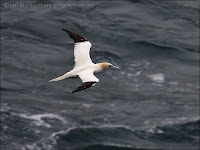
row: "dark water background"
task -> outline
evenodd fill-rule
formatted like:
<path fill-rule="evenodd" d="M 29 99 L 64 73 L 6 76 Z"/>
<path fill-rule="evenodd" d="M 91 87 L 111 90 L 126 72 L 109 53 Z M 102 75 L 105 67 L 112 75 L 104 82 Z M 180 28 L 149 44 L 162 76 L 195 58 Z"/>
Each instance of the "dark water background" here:
<path fill-rule="evenodd" d="M 78 1 L 74 2 L 68 1 L 1 1 L 1 146 L 2 150 L 20 149 L 27 150 L 47 149 L 64 150 L 98 150 L 161 149 L 199 149 L 199 51 L 199 1 L 195 0 L 148 0 L 132 0 L 128 1 Z M 73 42 L 66 33 L 60 29 L 66 28 L 85 36 L 92 44 L 91 56 L 94 62 L 108 61 L 121 67 L 121 70 L 109 70 L 97 76 L 101 81 L 92 88 L 75 94 L 70 93 L 81 84 L 80 79 L 48 83 L 49 80 L 65 73 L 73 67 Z M 24 5 L 32 4 L 54 4 L 55 8 L 49 8 L 29 6 Z M 85 4 L 82 8 L 75 6 L 71 8 L 56 6 L 58 4 Z"/>

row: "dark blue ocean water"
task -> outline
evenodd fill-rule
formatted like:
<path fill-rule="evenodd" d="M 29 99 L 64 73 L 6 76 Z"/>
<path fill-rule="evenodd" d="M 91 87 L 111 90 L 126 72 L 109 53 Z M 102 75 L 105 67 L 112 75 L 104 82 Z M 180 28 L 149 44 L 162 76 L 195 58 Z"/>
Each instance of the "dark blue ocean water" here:
<path fill-rule="evenodd" d="M 199 0 L 156 0 L 101 1 L 9 1 L 3 0 L 1 4 L 1 150 L 14 150 L 18 149 L 29 150 L 102 150 L 159 149 L 167 149 L 171 150 L 178 149 L 199 149 L 199 52 Z M 93 87 L 81 92 L 73 94 L 71 92 L 82 83 L 79 79 L 69 79 L 48 84 L 49 80 L 63 74 L 73 68 L 73 41 L 66 33 L 61 30 L 63 28 L 71 30 L 85 37 L 92 43 L 91 56 L 94 62 L 107 62 L 120 66 L 121 70 L 108 70 L 96 76 L 101 80 Z"/>

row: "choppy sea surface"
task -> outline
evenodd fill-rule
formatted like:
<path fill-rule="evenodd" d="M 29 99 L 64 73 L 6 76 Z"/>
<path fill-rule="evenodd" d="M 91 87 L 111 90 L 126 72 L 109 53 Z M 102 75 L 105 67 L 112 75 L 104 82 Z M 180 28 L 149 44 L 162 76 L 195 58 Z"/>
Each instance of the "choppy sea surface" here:
<path fill-rule="evenodd" d="M 2 0 L 1 5 L 1 150 L 8 150 L 122 150 L 167 149 L 171 150 L 178 149 L 199 149 L 199 126 L 200 122 L 199 109 L 199 0 L 147 0 L 111 1 L 9 1 Z M 63 28 L 71 30 L 85 37 L 92 43 L 91 56 L 94 62 L 110 62 L 120 67 L 122 70 L 107 70 L 97 76 L 101 81 L 93 87 L 74 94 L 70 93 L 82 83 L 80 79 L 69 79 L 52 83 L 47 83 L 51 79 L 57 77 L 72 69 L 74 63 L 73 48 L 74 44 L 71 38 L 61 30 Z"/>

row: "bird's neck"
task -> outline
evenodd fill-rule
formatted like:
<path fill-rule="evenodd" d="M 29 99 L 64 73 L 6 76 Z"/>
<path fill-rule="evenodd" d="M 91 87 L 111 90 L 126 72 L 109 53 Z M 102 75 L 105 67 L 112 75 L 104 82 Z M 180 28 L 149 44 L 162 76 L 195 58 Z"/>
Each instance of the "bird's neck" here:
<path fill-rule="evenodd" d="M 102 71 L 106 69 L 107 69 L 103 63 L 99 63 L 95 64 L 95 68 L 94 66 L 95 70 L 94 68 L 95 72 L 96 73 L 101 72 Z"/>

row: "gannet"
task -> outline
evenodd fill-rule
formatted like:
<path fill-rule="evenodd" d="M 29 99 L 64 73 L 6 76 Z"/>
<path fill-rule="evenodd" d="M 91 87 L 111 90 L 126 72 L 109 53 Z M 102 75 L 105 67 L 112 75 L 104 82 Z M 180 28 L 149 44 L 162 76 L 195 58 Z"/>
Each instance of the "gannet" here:
<path fill-rule="evenodd" d="M 74 68 L 70 71 L 59 77 L 53 79 L 49 81 L 49 82 L 62 80 L 67 78 L 78 77 L 83 81 L 82 85 L 78 86 L 78 88 L 71 92 L 73 93 L 81 91 L 93 86 L 97 83 L 99 82 L 99 80 L 94 74 L 98 73 L 109 68 L 113 68 L 120 69 L 119 67 L 115 66 L 112 64 L 107 62 L 97 63 L 93 63 L 90 57 L 90 49 L 92 45 L 87 39 L 71 31 L 65 29 L 61 29 L 65 31 L 66 31 L 73 40 L 75 42 L 74 49 L 74 59 L 75 63 Z"/>

